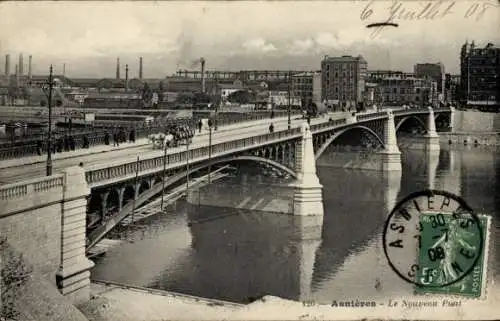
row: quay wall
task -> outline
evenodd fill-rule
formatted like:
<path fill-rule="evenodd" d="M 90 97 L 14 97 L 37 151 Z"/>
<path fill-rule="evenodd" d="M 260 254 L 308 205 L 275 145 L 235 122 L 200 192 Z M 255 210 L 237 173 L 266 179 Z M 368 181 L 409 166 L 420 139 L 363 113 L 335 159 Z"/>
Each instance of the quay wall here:
<path fill-rule="evenodd" d="M 86 198 L 90 192 L 83 168 L 77 167 L 68 168 L 61 174 L 38 178 L 0 186 L 0 237 L 5 238 L 9 245 L 17 252 L 28 259 L 34 270 L 42 275 L 63 294 L 76 304 L 88 300 L 90 288 L 90 270 L 94 264 L 86 258 L 85 248 L 86 240 L 86 210 L 87 202 Z"/>
<path fill-rule="evenodd" d="M 60 261 L 62 215 L 61 210 L 61 204 L 63 189 L 63 177 L 59 175 L 48 180 L 45 178 L 6 185 L 0 187 L 0 235 L 8 240 L 10 245 L 29 259 L 31 264 L 55 285 L 55 277 Z"/>
<path fill-rule="evenodd" d="M 439 133 L 440 137 L 440 141 L 444 143 L 449 144 L 471 145 L 478 144 L 476 145 L 496 146 L 500 146 L 500 131 L 498 132 L 487 133 L 471 132 L 461 132 L 443 133 Z"/>
<path fill-rule="evenodd" d="M 500 132 L 500 113 L 488 113 L 476 111 L 466 110 L 468 111 L 459 110 L 455 110 L 454 114 L 453 125 L 453 132 L 465 132 L 469 133 L 482 132 Z"/>

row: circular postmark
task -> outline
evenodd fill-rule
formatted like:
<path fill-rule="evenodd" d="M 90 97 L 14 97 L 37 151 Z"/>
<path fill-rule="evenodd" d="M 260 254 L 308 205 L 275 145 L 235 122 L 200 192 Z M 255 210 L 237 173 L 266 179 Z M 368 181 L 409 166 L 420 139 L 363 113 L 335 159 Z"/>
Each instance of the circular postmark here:
<path fill-rule="evenodd" d="M 468 275 L 479 261 L 483 248 L 484 239 L 480 221 L 468 204 L 461 198 L 446 191 L 434 190 L 426 190 L 413 193 L 398 202 L 387 218 L 383 234 L 383 244 L 385 254 L 392 269 L 402 278 L 408 282 L 421 286 L 430 287 L 444 287 L 456 283 Z"/>

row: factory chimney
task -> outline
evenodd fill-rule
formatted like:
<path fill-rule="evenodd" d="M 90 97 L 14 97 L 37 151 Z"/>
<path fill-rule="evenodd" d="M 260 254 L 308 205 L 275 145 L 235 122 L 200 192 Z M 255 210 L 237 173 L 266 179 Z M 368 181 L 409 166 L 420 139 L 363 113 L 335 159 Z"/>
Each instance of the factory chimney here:
<path fill-rule="evenodd" d="M 28 73 L 28 77 L 30 81 L 32 78 L 32 55 L 29 55 Z"/>
<path fill-rule="evenodd" d="M 66 65 L 64 62 L 63 67 L 63 77 L 65 77 L 66 69 Z"/>
<path fill-rule="evenodd" d="M 128 91 L 128 74 L 129 70 L 128 68 L 128 64 L 126 64 L 125 73 L 125 91 Z"/>
<path fill-rule="evenodd" d="M 10 75 L 10 54 L 6 54 L 5 59 L 5 75 L 8 76 Z"/>
<path fill-rule="evenodd" d="M 19 83 L 19 67 L 16 63 L 15 69 L 16 85 L 20 84 Z"/>
<path fill-rule="evenodd" d="M 139 60 L 139 79 L 141 79 L 142 81 L 143 75 L 143 57 L 140 57 Z"/>
<path fill-rule="evenodd" d="M 116 79 L 120 79 L 120 59 L 118 56 L 117 60 L 116 69 Z"/>
<path fill-rule="evenodd" d="M 21 52 L 19 55 L 19 61 L 18 68 L 19 76 L 22 76 L 24 72 L 23 55 Z"/>
<path fill-rule="evenodd" d="M 201 77 L 202 93 L 205 93 L 205 60 L 203 57 L 200 59 L 201 65 Z"/>

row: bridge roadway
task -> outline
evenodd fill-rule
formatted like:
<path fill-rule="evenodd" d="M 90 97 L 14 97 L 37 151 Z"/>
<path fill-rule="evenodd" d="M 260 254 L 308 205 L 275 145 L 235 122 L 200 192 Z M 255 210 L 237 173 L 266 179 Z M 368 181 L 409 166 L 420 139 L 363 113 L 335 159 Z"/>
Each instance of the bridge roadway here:
<path fill-rule="evenodd" d="M 53 160 L 53 174 L 61 172 L 65 167 L 74 166 L 81 162 L 85 163 L 83 168 L 114 161 L 118 158 L 123 160 L 134 161 L 137 156 L 144 158 L 155 155 L 156 156 L 163 154 L 163 151 L 157 150 L 153 150 L 151 144 L 138 146 L 134 145 L 127 148 L 96 154 L 89 154 L 70 158 Z M 240 123 L 236 129 L 234 125 L 227 128 L 220 127 L 218 131 L 212 133 L 212 144 L 268 133 L 270 122 L 274 124 L 275 131 L 285 130 L 288 126 L 286 117 L 263 120 L 256 122 L 251 126 L 245 126 L 245 123 Z M 46 162 L 39 162 L 22 166 L 0 169 L 0 184 L 6 184 L 33 178 L 45 176 Z M 190 149 L 208 145 L 209 138 L 207 134 L 202 133 L 195 136 L 192 143 L 189 147 Z M 345 118 L 349 116 L 350 112 L 343 112 L 339 113 L 331 113 L 324 118 L 312 119 L 311 124 L 322 123 L 328 121 L 328 118 L 337 119 Z M 292 116 L 292 128 L 296 128 L 300 126 L 304 120 L 299 116 Z M 166 154 L 171 154 L 186 150 L 186 145 L 168 149 Z"/>

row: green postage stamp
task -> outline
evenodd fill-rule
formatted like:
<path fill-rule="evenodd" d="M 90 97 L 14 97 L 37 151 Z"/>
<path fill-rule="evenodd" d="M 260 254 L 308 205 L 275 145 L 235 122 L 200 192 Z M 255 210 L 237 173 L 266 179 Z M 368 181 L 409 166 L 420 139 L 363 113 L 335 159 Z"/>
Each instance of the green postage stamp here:
<path fill-rule="evenodd" d="M 489 237 L 489 232 L 491 217 L 486 215 L 468 216 L 460 216 L 456 214 L 443 212 L 428 212 L 420 214 L 420 234 L 417 257 L 419 269 L 416 275 L 417 280 L 415 290 L 416 294 L 438 294 L 462 296 L 472 298 L 484 298 L 486 290 Z M 479 228 L 475 225 L 479 222 Z"/>

